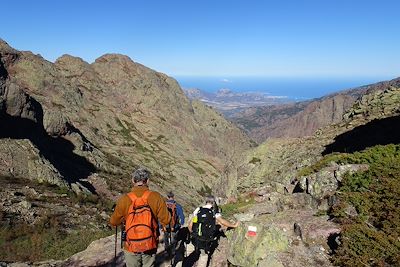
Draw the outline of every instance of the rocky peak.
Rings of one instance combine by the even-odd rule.
[[[123,65],[128,63],[129,64],[136,64],[131,58],[125,55],[114,53],[108,53],[101,56],[95,60],[95,63],[101,63],[118,64]]]
[[[65,54],[55,60],[55,65],[59,67],[62,67],[71,69],[79,67],[80,68],[85,68],[89,67],[89,64],[79,57],[75,57],[67,54]]]
[[[17,51],[10,46],[7,42],[0,38],[0,53],[16,53]]]

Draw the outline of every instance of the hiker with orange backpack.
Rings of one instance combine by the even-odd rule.
[[[168,253],[168,254],[172,255],[175,249],[176,241],[176,237],[177,233],[185,221],[184,214],[182,206],[175,201],[174,194],[171,190],[167,195],[168,198],[166,202],[167,207],[172,217],[170,223],[163,228],[164,234],[164,239],[165,249]]]
[[[114,226],[125,224],[126,238],[124,246],[124,251],[126,266],[131,267],[143,266],[144,267],[151,267],[155,265],[155,257],[159,240],[159,234],[158,221],[163,227],[170,223],[171,217],[163,197],[157,192],[149,190],[148,185],[150,173],[146,168],[140,167],[133,172],[132,177],[133,187],[130,193],[123,195],[117,202],[116,207],[110,219],[110,224]]]

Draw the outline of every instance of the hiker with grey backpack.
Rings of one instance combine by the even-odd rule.
[[[197,267],[204,267],[208,266],[211,260],[212,254],[217,244],[217,240],[219,232],[219,227],[234,228],[238,227],[239,223],[240,222],[232,223],[223,218],[213,196],[207,196],[205,199],[205,205],[197,208],[193,213],[193,217],[190,221],[188,227],[191,234],[191,240],[195,248],[195,252],[198,256]]]
[[[175,201],[174,194],[171,190],[167,195],[168,198],[166,202],[166,205],[171,216],[171,220],[170,223],[162,228],[164,233],[164,240],[165,250],[168,254],[170,258],[174,255],[177,244],[177,235],[179,231],[184,224],[185,220],[182,206]]]

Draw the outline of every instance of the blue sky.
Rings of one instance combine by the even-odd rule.
[[[365,77],[390,78],[400,76],[400,1],[338,0],[291,0],[259,1],[243,0],[153,1],[149,0],[133,1],[43,0],[31,1],[10,0],[2,2],[0,37],[19,50],[30,50],[51,61],[65,53],[78,56],[89,62],[106,53],[121,53],[130,56],[133,60],[170,75],[222,76],[317,77]]]

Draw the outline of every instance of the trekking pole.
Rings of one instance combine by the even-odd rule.
[[[171,262],[171,266],[173,266],[173,256],[174,254],[172,250],[176,250],[174,249],[174,245],[172,243],[172,233],[171,220],[169,223],[169,236],[168,234],[169,241],[169,245],[170,249],[169,247]]]
[[[118,230],[118,226],[116,226],[115,237],[115,248],[114,253],[115,251],[114,256],[114,267],[116,267],[117,257],[117,238]]]
[[[123,222],[121,225],[121,245],[120,243],[121,251],[124,247],[124,241],[126,241],[126,238],[125,225]]]

